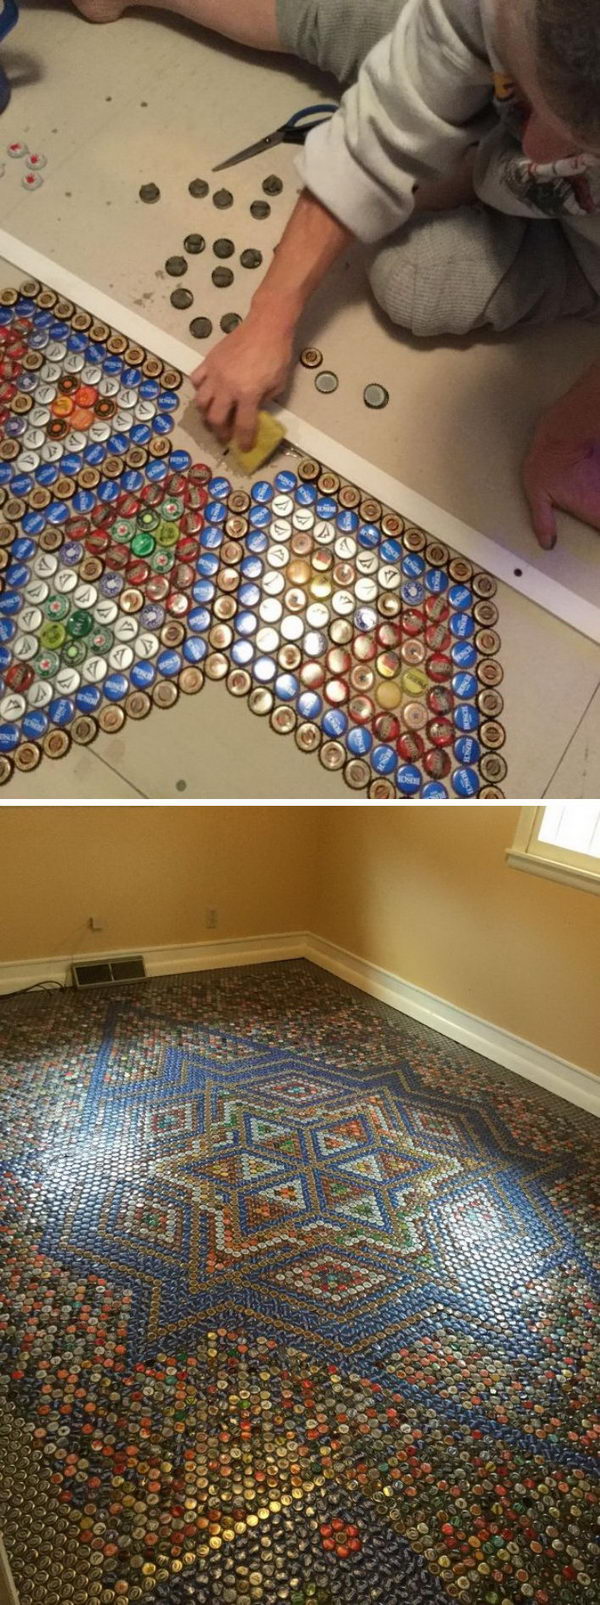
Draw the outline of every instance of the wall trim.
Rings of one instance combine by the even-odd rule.
[[[118,948],[100,951],[92,950],[75,954],[0,964],[0,994],[28,988],[42,982],[53,981],[71,987],[71,965],[75,962],[129,957],[142,952],[149,977],[277,961],[305,956],[306,937],[301,933],[272,933],[259,937],[226,939],[206,942],[138,948]]]
[[[429,1026],[439,1033],[600,1117],[600,1077],[407,981],[380,966],[369,963],[352,952],[313,933],[298,931],[251,938],[227,939],[202,943],[148,947],[142,950],[149,976],[173,974],[304,958],[395,1008],[398,1012]],[[114,949],[105,951],[0,964],[0,995],[45,981],[57,981],[66,986],[71,986],[70,970],[73,959],[127,957],[140,949]]]
[[[600,1077],[427,991],[325,939],[309,933],[304,955],[316,964],[410,1017],[419,1021],[526,1079],[544,1087],[556,1095],[600,1117]]]

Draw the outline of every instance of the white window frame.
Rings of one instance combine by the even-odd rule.
[[[522,807],[513,843],[506,853],[506,860],[511,867],[522,870],[572,886],[600,894],[600,860],[587,855],[574,852],[539,840],[539,831],[544,815],[544,805]]]

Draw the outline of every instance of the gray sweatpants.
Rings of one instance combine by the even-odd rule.
[[[499,332],[521,324],[530,326],[550,323],[563,316],[577,316],[600,322],[600,296],[585,277],[559,221],[530,219],[499,213],[480,202],[445,213],[421,214],[387,239],[370,255],[369,278],[376,300],[394,322],[420,337],[458,336],[489,326]],[[404,0],[277,0],[279,32],[283,49],[334,75],[342,85],[352,82],[371,47],[393,28]]]

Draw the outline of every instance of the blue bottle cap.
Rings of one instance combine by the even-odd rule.
[[[455,792],[459,797],[469,798],[474,796],[478,793],[480,785],[479,777],[474,769],[470,767],[462,767],[455,770],[452,776],[452,785]]]
[[[122,382],[124,387],[129,388],[138,388],[141,383],[143,376],[141,368],[132,366],[124,366],[122,370]]]
[[[459,611],[465,611],[472,607],[473,599],[472,593],[468,587],[463,584],[455,584],[450,588],[448,600],[452,608]]]
[[[445,786],[440,782],[435,781],[427,783],[423,790],[422,795],[423,799],[432,800],[438,800],[447,799],[448,792]]]
[[[192,459],[190,453],[182,449],[172,451],[169,461],[170,470],[177,472],[185,472],[190,468]]]
[[[16,497],[23,497],[28,495],[33,488],[34,481],[30,476],[23,474],[14,476],[11,482],[11,493]]]
[[[384,562],[389,563],[397,562],[402,557],[402,548],[400,542],[393,539],[388,538],[382,543],[381,550],[381,557]]]
[[[211,500],[206,506],[204,516],[207,521],[216,524],[223,523],[227,516],[228,510],[226,504],[218,500]]]
[[[164,413],[177,411],[181,401],[177,392],[161,390],[158,397],[159,410]],[[133,383],[133,380],[129,380],[128,383]]]
[[[6,572],[6,582],[9,587],[23,587],[27,584],[30,577],[30,570],[26,565],[17,563],[11,563]]]
[[[347,738],[347,746],[352,755],[358,757],[366,757],[371,750],[373,743],[373,736],[369,729],[365,726],[353,726],[348,733]]]
[[[41,534],[45,527],[45,518],[39,513],[30,510],[24,517],[22,521],[22,528],[26,534],[37,536]]]
[[[348,717],[342,709],[338,708],[329,708],[324,715],[322,723],[323,731],[328,738],[337,739],[344,736],[348,726]]]
[[[3,673],[9,666],[12,660],[12,654],[6,646],[2,645],[0,648],[0,673]]]
[[[429,569],[426,574],[425,579],[426,586],[429,592],[433,594],[439,594],[445,591],[448,586],[448,576],[445,570],[439,569]]]
[[[79,490],[74,497],[72,505],[75,513],[80,514],[84,514],[92,510],[95,504],[95,497],[92,492],[84,490]]]
[[[455,638],[460,639],[468,639],[473,635],[475,628],[475,623],[471,614],[460,612],[451,614],[449,625],[450,631]]]
[[[205,632],[210,628],[211,618],[211,614],[210,610],[202,606],[198,606],[191,610],[188,616],[187,622],[190,630],[194,635],[200,635]],[[157,627],[154,625],[148,625],[151,629]]]
[[[425,561],[419,553],[407,553],[402,562],[402,573],[408,577],[416,578],[424,574],[425,566]]]
[[[419,769],[413,765],[406,764],[399,767],[396,774],[396,783],[398,790],[402,796],[417,796],[421,788],[421,784],[422,778]]]
[[[15,559],[26,560],[35,555],[38,550],[34,541],[21,536],[16,538],[12,543],[11,556]]]
[[[298,482],[297,477],[291,470],[282,470],[275,476],[275,488],[282,493],[292,493],[295,489]]]
[[[268,539],[264,532],[259,530],[250,530],[246,537],[246,549],[253,554],[259,554],[264,552],[268,547]]]
[[[48,717],[44,711],[34,709],[27,712],[24,716],[22,722],[22,732],[26,739],[31,740],[37,740],[42,738],[46,734],[48,727]]]
[[[146,690],[152,685],[156,677],[156,669],[153,663],[147,660],[138,660],[133,664],[130,674],[131,682],[135,689]]]
[[[204,552],[199,558],[197,564],[197,572],[204,577],[209,577],[217,573],[220,565],[218,557],[213,552]]]
[[[290,702],[294,700],[297,694],[299,686],[299,682],[295,675],[288,673],[283,673],[277,676],[275,683],[275,691],[278,698],[284,702]]]
[[[81,542],[77,541],[67,541],[62,545],[60,554],[62,562],[68,566],[77,566],[82,559],[84,554],[84,548]]]
[[[129,440],[128,436],[121,433],[115,433],[106,443],[109,453],[113,455],[122,455],[127,451],[129,444]]]
[[[403,602],[410,607],[416,607],[420,605],[424,599],[425,591],[423,583],[417,579],[409,579],[404,582],[401,587],[401,597]]]
[[[374,549],[380,544],[381,533],[377,525],[370,524],[362,524],[359,529],[357,539],[360,546],[366,549]]]
[[[4,617],[0,617],[0,644],[7,643],[11,641],[14,637],[16,632],[16,626],[12,619]]]
[[[162,605],[157,603],[146,603],[140,614],[140,624],[144,630],[154,631],[160,628],[164,620],[165,615],[165,611]]]
[[[218,550],[223,541],[223,531],[222,527],[208,522],[203,529],[200,536],[200,543],[202,548],[208,550]]]
[[[231,484],[226,477],[216,476],[210,479],[207,486],[208,495],[220,501],[226,500],[231,492],[232,488]]]
[[[153,420],[152,427],[154,432],[160,436],[166,435],[171,432],[174,426],[174,421],[170,414],[163,412],[157,412]]]
[[[263,565],[261,561],[257,556],[250,555],[243,558],[240,565],[240,570],[247,580],[251,581],[259,578],[263,571]]]
[[[358,530],[359,524],[359,519],[357,513],[351,509],[342,509],[339,513],[336,520],[337,528],[343,533],[353,534]]]
[[[479,741],[471,735],[463,735],[455,742],[454,749],[455,756],[459,764],[473,765],[477,763],[481,753],[481,749]]]
[[[97,467],[101,465],[108,453],[106,444],[102,443],[92,443],[85,446],[83,454],[85,462],[88,466]]]
[[[166,462],[161,459],[153,459],[147,466],[146,471],[148,479],[154,482],[161,482],[166,476],[168,471]]]
[[[244,636],[255,634],[258,624],[257,616],[251,611],[243,610],[237,615],[236,622],[236,627],[239,633]]]
[[[233,663],[238,667],[245,667],[251,662],[254,655],[254,648],[250,640],[246,639],[238,639],[233,642],[230,650]]]
[[[99,687],[92,685],[84,685],[79,688],[75,696],[75,702],[77,710],[82,713],[94,713],[98,708],[102,700],[102,693]]]
[[[251,488],[251,498],[253,502],[260,503],[269,503],[273,498],[273,486],[268,480],[259,480]]]
[[[11,752],[19,744],[20,738],[20,727],[16,724],[7,724],[0,725],[0,753]]]
[[[335,499],[331,497],[323,496],[318,499],[315,508],[316,516],[325,521],[332,520],[337,517],[338,509],[338,505]]]
[[[196,581],[192,589],[192,594],[193,598],[196,603],[205,603],[212,600],[214,596],[215,588],[213,582],[207,579],[201,579]]]
[[[262,594],[261,590],[256,584],[249,582],[245,582],[240,586],[237,594],[239,604],[244,608],[251,608],[258,607],[260,603]]]
[[[100,589],[103,595],[109,599],[114,599],[121,593],[125,583],[123,575],[117,572],[111,571],[105,571],[100,581]]]
[[[106,480],[102,480],[98,488],[98,499],[104,503],[109,504],[117,500],[120,494],[121,487],[118,481]]]
[[[83,453],[69,453],[64,456],[61,462],[61,467],[62,473],[71,476],[76,476],[80,471],[83,466]]]
[[[316,502],[318,495],[316,487],[313,483],[307,482],[300,482],[297,486],[295,492],[295,500],[299,506],[311,506]]]
[[[458,667],[464,669],[470,669],[476,664],[477,658],[477,653],[475,648],[470,641],[459,640],[454,642],[450,650],[450,655],[453,663]]]
[[[22,609],[23,603],[21,592],[17,591],[7,591],[0,595],[0,616],[7,617],[12,617],[17,615]]]
[[[152,437],[152,431],[149,425],[145,423],[138,423],[133,426],[130,435],[130,439],[133,445],[146,446]]]
[[[477,678],[470,673],[462,671],[454,675],[452,679],[452,689],[456,697],[465,700],[475,697],[479,688]]]
[[[119,673],[113,673],[108,676],[104,682],[104,693],[106,698],[112,702],[116,702],[122,700],[127,694],[129,687],[128,679],[126,675]]]
[[[462,733],[469,733],[477,730],[480,722],[480,716],[479,711],[475,705],[471,703],[466,703],[458,705],[454,712],[454,722],[456,729]]]
[[[270,526],[272,519],[272,513],[270,507],[265,505],[256,504],[251,506],[248,516],[249,522],[252,528],[257,529],[264,529]]]
[[[150,379],[144,378],[141,383],[139,388],[140,398],[147,400],[153,400],[157,398],[160,392],[160,388],[158,382],[154,379]]]
[[[49,706],[49,717],[52,723],[60,727],[64,727],[70,723],[74,715],[75,709],[75,705],[72,699],[65,697],[59,697],[52,701]]]
[[[397,756],[394,749],[390,746],[383,744],[374,747],[370,757],[371,764],[376,774],[383,775],[387,775],[393,773],[397,762]]]
[[[201,662],[207,654],[208,647],[206,642],[202,635],[192,635],[186,638],[182,648],[183,656],[187,662],[194,664]]]
[[[321,712],[323,705],[321,697],[315,692],[311,691],[303,691],[298,698],[298,712],[303,720],[315,721]]]
[[[180,652],[168,649],[158,654],[157,667],[159,673],[167,678],[176,676],[180,672],[182,664]]]
[[[129,492],[135,493],[142,488],[144,481],[144,477],[141,471],[130,469],[126,469],[122,476],[120,483],[122,488]]]

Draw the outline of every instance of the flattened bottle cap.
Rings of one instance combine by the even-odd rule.
[[[295,730],[297,722],[297,717],[293,708],[288,705],[281,705],[273,709],[270,720],[271,727],[276,734],[286,735],[290,734]]]
[[[493,577],[483,572],[479,572],[474,575],[472,581],[472,588],[476,596],[483,599],[489,599],[495,595],[497,591],[497,582]]]
[[[271,713],[274,703],[273,693],[265,686],[257,686],[251,692],[248,699],[248,706],[251,712],[260,717],[264,717]]]
[[[0,785],[6,784],[10,779],[13,772],[13,762],[5,755],[0,753]]]
[[[197,694],[202,689],[204,682],[204,675],[202,670],[195,665],[186,665],[178,677],[178,684],[180,689],[184,694],[189,695]]]
[[[499,685],[503,678],[503,671],[499,661],[492,659],[486,659],[478,664],[476,670],[477,677],[480,683],[487,687],[495,687]]]
[[[504,702],[502,695],[494,688],[479,690],[476,699],[478,708],[486,719],[497,719],[503,710]]]
[[[14,763],[16,768],[23,772],[30,772],[36,769],[40,763],[42,754],[39,746],[35,743],[30,741],[26,741],[16,748],[14,755]]]
[[[76,717],[71,726],[71,735],[74,742],[78,745],[86,745],[92,742],[97,735],[98,727],[96,720],[87,714],[81,714]]]
[[[495,751],[504,745],[506,738],[506,734],[503,726],[498,721],[487,721],[481,725],[479,733],[483,745]]]
[[[482,799],[504,799],[505,793],[495,785],[491,784],[483,786],[480,790],[479,797]]]
[[[125,714],[123,708],[117,704],[103,706],[99,714],[98,719],[99,729],[106,734],[116,734],[122,729],[125,722]]]
[[[65,756],[69,750],[71,742],[70,735],[65,729],[53,728],[44,737],[42,743],[44,754],[51,759],[56,760]]]
[[[475,635],[475,645],[480,653],[484,656],[491,656],[498,652],[501,644],[499,636],[495,630],[483,628],[477,631]]]

